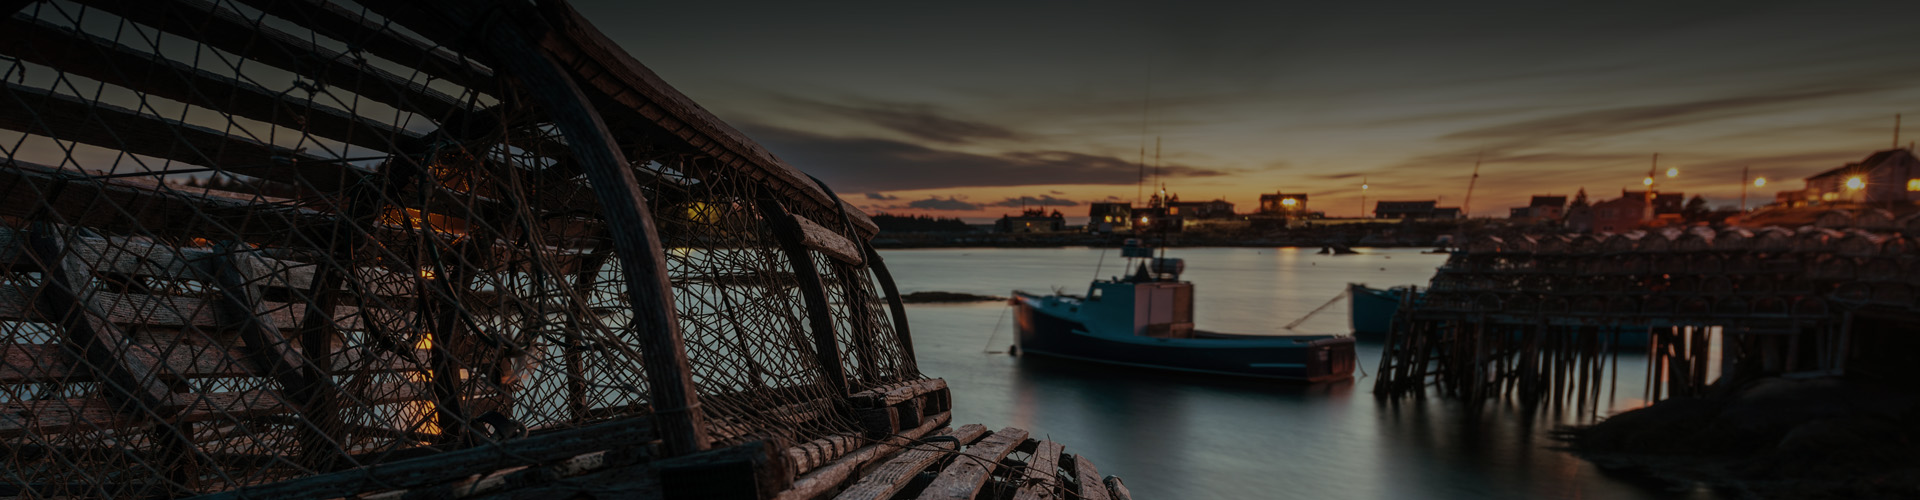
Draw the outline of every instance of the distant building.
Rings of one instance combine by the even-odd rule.
[[[1064,216],[1056,209],[1049,215],[1044,208],[1024,210],[1021,215],[1017,217],[1005,215],[995,223],[995,232],[1004,233],[1023,233],[1056,232],[1062,231],[1066,228]]]
[[[1130,228],[1134,209],[1130,203],[1102,203],[1090,203],[1089,221],[1086,227],[1088,231],[1096,233],[1109,233]]]
[[[1565,217],[1567,196],[1554,196],[1534,195],[1528,206],[1511,208],[1509,218],[1518,222],[1537,223],[1562,221]]]
[[[1259,197],[1260,206],[1257,214],[1270,215],[1286,217],[1303,217],[1310,213],[1307,206],[1308,195],[1304,193],[1290,194],[1282,192],[1277,192],[1273,194],[1264,194]]]
[[[1623,196],[1617,199],[1604,201],[1593,204],[1590,210],[1591,215],[1589,224],[1592,231],[1610,233],[1623,232],[1640,227],[1647,208],[1646,200],[1642,197]]]
[[[1908,149],[1892,149],[1873,153],[1863,160],[1827,170],[1805,179],[1805,189],[1778,193],[1776,200],[1787,206],[1798,206],[1841,203],[1871,203],[1920,201],[1920,161]]]
[[[1437,201],[1381,201],[1376,204],[1374,212],[1376,218],[1429,219],[1456,219],[1461,218],[1462,214],[1459,207],[1437,207]]]
[[[1202,219],[1231,218],[1234,214],[1234,204],[1221,199],[1201,202],[1180,202],[1176,197],[1171,201],[1167,203],[1168,214],[1185,220]]]
[[[1648,214],[1649,202],[1646,191],[1623,191],[1620,198],[1592,204],[1589,221],[1578,225],[1570,224],[1570,228],[1580,231],[1582,225],[1595,232],[1621,232],[1631,230],[1652,223],[1677,222],[1683,220],[1682,213],[1685,200],[1684,193],[1671,193],[1654,191],[1654,197],[1651,204],[1653,212]]]
[[[1669,193],[1656,191],[1653,202],[1654,212],[1651,216],[1644,216],[1648,219],[1664,214],[1678,214],[1683,211],[1685,200],[1684,193],[1678,192]],[[1632,191],[1622,190],[1622,198],[1638,200],[1644,205],[1646,201],[1647,191]]]

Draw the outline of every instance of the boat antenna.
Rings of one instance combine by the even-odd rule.
[[[1476,160],[1474,168],[1462,207],[1462,217],[1465,219],[1471,219],[1471,197],[1479,176],[1479,172],[1484,154],[1483,150],[1476,154]]]

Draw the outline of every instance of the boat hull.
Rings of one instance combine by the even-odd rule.
[[[1377,289],[1368,287],[1362,284],[1350,284],[1349,302],[1350,306],[1350,324],[1353,336],[1358,340],[1375,342],[1384,341],[1391,327],[1393,318],[1398,310],[1405,289]]]
[[[1162,338],[1089,332],[1084,323],[1046,310],[1031,303],[1036,297],[1016,294],[1013,305],[1018,352],[1022,355],[1040,355],[1118,365],[1210,374],[1316,383],[1351,379],[1356,362],[1352,338],[1329,336],[1262,336],[1215,334],[1195,331],[1195,338]]]

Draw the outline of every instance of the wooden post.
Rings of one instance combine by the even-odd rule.
[[[762,198],[755,200],[762,215],[769,223],[776,239],[789,260],[808,314],[809,325],[815,344],[815,356],[825,382],[836,397],[844,399],[850,395],[850,389],[834,330],[834,322],[822,280],[809,249],[802,244],[799,224],[776,200]]]
[[[869,241],[862,241],[861,245],[864,251],[868,265],[874,273],[881,286],[889,307],[893,322],[892,326],[902,351],[903,361],[907,363],[912,371],[918,372],[912,337],[909,327],[909,323],[901,296],[895,282],[883,260]]]

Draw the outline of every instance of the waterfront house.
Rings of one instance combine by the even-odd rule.
[[[1910,150],[1902,148],[1875,152],[1860,162],[1850,163],[1821,172],[1805,179],[1805,187],[1801,190],[1780,192],[1776,199],[1781,204],[1791,207],[1798,206],[1849,203],[1908,203],[1920,200],[1920,162]]]
[[[1260,194],[1258,214],[1292,218],[1305,217],[1309,212],[1307,207],[1308,195],[1304,193],[1291,193],[1277,192],[1273,194]]]
[[[1022,214],[1018,217],[1005,215],[995,223],[995,232],[1004,233],[1022,233],[1057,232],[1065,229],[1065,220],[1063,214],[1056,209],[1049,215],[1044,208],[1023,210]]]

